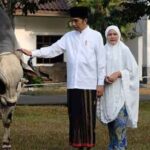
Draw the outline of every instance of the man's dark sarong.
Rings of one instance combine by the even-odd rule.
[[[72,89],[68,89],[67,92],[68,105],[69,119],[70,122],[69,127],[69,139],[70,145],[72,145],[74,147],[94,147],[95,145],[95,135],[96,117],[96,90],[90,90]]]

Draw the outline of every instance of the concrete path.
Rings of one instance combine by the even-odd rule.
[[[25,95],[21,95],[18,101],[18,105],[59,105],[57,104],[62,105],[66,105],[67,101],[67,96],[65,95],[61,95],[45,96],[37,96]],[[140,100],[149,100],[150,102],[150,95],[140,95]]]
[[[67,102],[67,98],[66,94],[62,95],[50,95],[44,96],[46,95],[38,96],[25,95],[22,93],[18,101],[18,105],[50,105],[48,104],[52,105],[56,105],[61,104],[59,105],[66,104]],[[142,85],[144,84],[140,85],[140,100],[149,100],[150,102],[150,84],[149,86],[147,85]],[[52,83],[54,84],[50,84],[44,87],[46,88],[45,90],[57,89],[61,88],[66,90],[66,83]],[[30,87],[28,89],[27,87],[23,90],[32,91],[36,89],[36,88]],[[39,89],[41,88],[37,88],[38,89]],[[43,90],[43,87],[42,88]]]
[[[150,95],[140,95],[140,100],[143,101],[143,100],[148,101],[150,102]]]
[[[67,103],[67,99],[66,95],[61,95],[45,96],[37,96],[25,95],[21,95],[18,101],[18,105],[49,105],[47,104],[54,105],[61,104],[65,104]]]

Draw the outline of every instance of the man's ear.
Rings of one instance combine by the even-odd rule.
[[[86,17],[84,20],[87,24],[88,20]]]

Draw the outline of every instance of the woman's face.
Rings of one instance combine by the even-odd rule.
[[[112,45],[114,45],[118,42],[119,36],[115,30],[112,29],[108,31],[107,37],[107,41]]]

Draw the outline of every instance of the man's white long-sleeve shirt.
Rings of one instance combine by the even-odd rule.
[[[104,83],[105,71],[106,59],[102,37],[100,33],[92,29],[87,26],[82,32],[74,31],[69,32],[65,34],[62,38],[55,43],[48,47],[41,48],[40,50],[32,51],[32,56],[34,57],[51,58],[59,55],[65,52],[67,56],[67,88],[70,89],[75,89],[73,88],[82,89],[96,89],[97,84],[98,85],[103,85]]]

